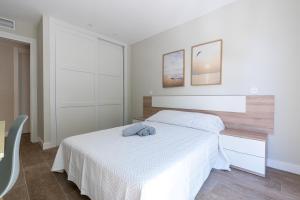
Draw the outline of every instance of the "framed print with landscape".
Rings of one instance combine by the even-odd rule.
[[[185,55],[185,50],[180,50],[173,52],[164,54],[163,57],[163,61],[162,72],[163,70],[162,76],[163,86],[164,88],[171,87],[177,87],[184,86],[184,75]]]
[[[208,85],[221,84],[222,78],[222,40],[215,40],[217,41],[213,41],[198,45],[193,46],[192,49],[192,55],[191,80],[191,84],[194,85]]]

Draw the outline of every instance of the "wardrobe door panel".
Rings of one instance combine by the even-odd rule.
[[[97,45],[96,41],[98,40],[80,33],[69,30],[59,29],[56,34],[56,65],[60,67],[76,70],[80,71],[95,72],[96,68],[96,62],[95,58]]]
[[[112,104],[116,104],[121,105],[122,103],[123,97],[122,99],[123,93],[123,83],[121,78],[119,77],[103,75],[99,75],[98,78],[98,88],[99,96],[98,101],[99,105]]]
[[[105,41],[99,40],[98,47],[98,68],[97,95],[97,101],[98,107],[97,114],[97,118],[99,129],[103,129],[110,128],[123,125],[123,49],[122,47]]]
[[[53,54],[55,54],[53,61],[55,64],[55,95],[56,120],[57,146],[64,139],[70,136],[86,133],[97,130],[110,128],[123,125],[123,47],[99,39],[94,36],[72,28],[58,25],[55,29],[55,42]]]
[[[59,144],[64,138],[96,130],[96,121],[97,117],[96,112],[96,104],[97,100],[96,95],[96,82],[97,60],[96,56],[97,50],[97,39],[73,30],[62,27],[57,27],[56,32],[55,50],[56,60],[56,112],[57,134],[57,144]]]
[[[121,126],[123,122],[123,109],[121,105],[105,105],[103,106],[98,106],[98,111],[97,109],[98,115],[98,119],[97,123],[98,125],[98,129],[106,129],[114,127]]]
[[[75,71],[63,70],[59,70],[57,74],[57,103],[61,106],[70,105],[68,106],[91,105],[95,105],[95,75],[96,74],[79,72]]]
[[[97,129],[96,124],[96,111],[95,106],[89,106],[91,107],[86,106],[88,107],[67,107],[61,108],[58,110],[57,121],[58,133],[60,133],[57,140],[62,141],[64,138],[84,133],[88,133],[89,132],[94,131]]]
[[[99,57],[98,64],[98,72],[101,74],[111,75],[120,77],[122,76],[123,78],[123,48],[117,45],[104,41],[100,40],[98,44],[98,59]]]

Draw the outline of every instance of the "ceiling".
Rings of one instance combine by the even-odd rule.
[[[36,25],[41,18],[41,14],[49,15],[79,26],[90,29],[95,32],[105,35],[125,43],[131,44],[149,37],[189,21],[232,2],[236,0],[0,0],[0,16],[7,17]]]

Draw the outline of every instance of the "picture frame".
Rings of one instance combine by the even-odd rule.
[[[222,84],[222,63],[223,43],[223,39],[218,39],[220,40],[216,40],[196,45],[191,47],[191,86],[208,85],[218,85]]]
[[[186,50],[183,49],[179,50],[163,54],[162,59],[162,82],[163,88],[178,87],[182,87],[184,86],[185,78],[185,51]]]

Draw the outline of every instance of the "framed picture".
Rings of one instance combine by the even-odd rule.
[[[192,47],[192,54],[191,80],[191,85],[210,85],[221,84],[222,80],[222,40],[215,40],[217,41],[213,41],[202,44],[196,45]]]
[[[171,87],[177,87],[184,86],[184,78],[185,58],[185,50],[179,50],[173,52],[167,53],[163,55],[163,61],[162,72],[163,70],[162,77],[163,86],[164,88]]]

